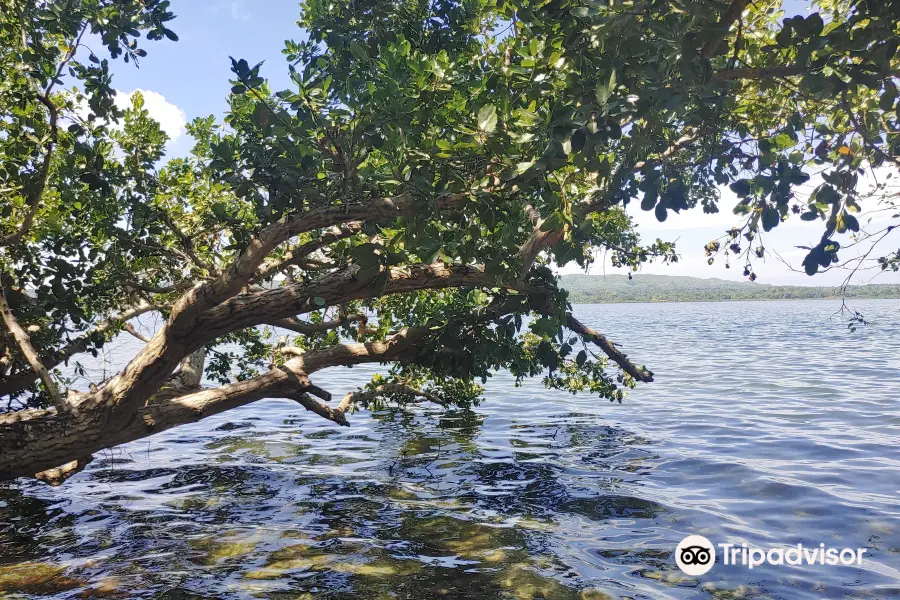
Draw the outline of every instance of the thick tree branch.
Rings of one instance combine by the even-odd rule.
[[[523,276],[528,273],[533,265],[538,255],[544,250],[552,246],[561,240],[563,235],[563,230],[560,228],[556,228],[546,231],[541,230],[544,221],[541,220],[527,240],[523,243],[519,250],[518,257],[523,266],[521,272]]]
[[[175,374],[174,378],[179,386],[185,388],[195,388],[200,386],[202,380],[206,355],[206,348],[200,348],[190,354],[181,361],[178,372]]]
[[[164,326],[123,370],[99,391],[84,398],[80,404],[87,411],[102,405],[110,408],[112,417],[119,422],[131,419],[139,407],[163,385],[183,357],[209,342],[232,332],[287,317],[316,310],[321,306],[333,306],[351,301],[411,291],[457,287],[504,287],[529,294],[547,294],[545,286],[520,282],[505,283],[473,266],[439,264],[391,268],[384,280],[357,278],[358,267],[352,266],[323,276],[313,282],[283,286],[275,289],[236,296],[203,313],[176,335]]]
[[[218,338],[224,333],[319,309],[322,306],[335,306],[346,302],[412,291],[461,287],[504,287],[526,293],[547,291],[538,286],[519,282],[504,283],[495,276],[485,273],[481,267],[436,263],[428,265],[414,265],[402,267],[391,267],[381,288],[373,279],[364,279],[357,277],[359,270],[355,265],[324,275],[310,283],[300,283],[255,293],[236,296],[206,312],[197,319],[196,326],[202,336],[213,335]],[[316,304],[313,300],[317,297],[325,304]]]
[[[229,267],[213,281],[198,285],[183,294],[174,305],[168,322],[114,380],[98,393],[85,399],[88,408],[103,404],[114,408],[115,420],[128,419],[166,380],[183,357],[226,332],[264,323],[268,319],[293,316],[309,308],[316,297],[325,298],[328,305],[380,295],[372,281],[360,281],[355,276],[356,268],[329,273],[310,287],[287,286],[268,292],[234,296],[248,283],[267,256],[280,244],[295,235],[340,224],[380,220],[413,214],[422,209],[422,203],[408,193],[397,197],[382,198],[361,203],[326,207],[290,216],[264,229]],[[470,269],[458,268],[453,272],[445,270],[432,273],[426,270],[423,274],[428,281],[419,282],[399,272],[390,281],[398,292],[415,289],[420,283],[426,289],[459,285],[472,274]],[[466,194],[453,194],[437,197],[435,208],[438,212],[457,209],[463,205]],[[472,276],[472,285],[480,285],[487,277]],[[273,306],[264,306],[268,300],[273,300]],[[258,311],[256,317],[251,314],[254,309]],[[262,298],[263,304],[253,301]]]
[[[186,393],[182,390],[168,397],[139,408],[131,418],[122,422],[112,422],[108,410],[86,410],[73,414],[60,414],[53,410],[29,410],[0,415],[0,481],[23,476],[32,476],[70,462],[72,456],[90,456],[98,451],[142,438],[179,425],[189,423],[266,398],[290,398],[328,419],[328,414],[338,419],[333,411],[308,397],[300,399],[305,391],[316,388],[308,379],[310,373],[333,366],[411,359],[415,355],[416,345],[429,331],[424,329],[405,329],[387,341],[347,344],[311,351],[255,378],[215,388]]]
[[[174,390],[135,410],[130,419],[114,420],[112,412],[101,406],[91,410],[80,410],[73,414],[63,415],[51,410],[18,412],[0,416],[0,446],[5,450],[0,456],[0,480],[43,472],[70,461],[72,456],[89,456],[100,450],[139,439],[178,425],[191,422],[265,398],[290,398],[315,413],[340,425],[346,425],[346,412],[355,398],[345,399],[335,409],[310,397],[309,392],[330,400],[330,394],[314,385],[309,379],[310,374],[325,368],[375,362],[393,362],[410,363],[418,360],[426,338],[436,332],[428,327],[405,328],[385,341],[340,344],[303,353],[264,374],[249,380],[201,391]],[[601,335],[573,320],[568,324],[571,328],[621,359],[627,370],[630,363]],[[486,320],[495,319],[501,314],[522,309],[522,302],[510,300],[488,309],[479,317]],[[397,392],[440,402],[440,398],[413,388],[384,386],[373,393]],[[528,303],[538,310],[548,308],[546,290],[536,288]],[[637,377],[645,380],[652,375],[638,372]],[[437,265],[428,270],[440,274]],[[419,278],[419,285],[430,281]],[[53,479],[53,473],[41,477]]]
[[[411,215],[422,208],[421,203],[411,195],[405,194],[400,196],[376,199],[361,203],[326,207],[288,216],[283,220],[266,228],[250,242],[247,249],[218,277],[211,282],[198,286],[187,292],[176,302],[170,322],[170,326],[174,333],[189,327],[193,320],[203,312],[235,295],[249,282],[265,259],[276,247],[293,236],[323,228],[353,222],[366,222]],[[460,208],[466,195],[454,194],[438,197],[435,209],[439,212]]]

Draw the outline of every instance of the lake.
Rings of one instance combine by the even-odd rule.
[[[59,489],[25,481],[0,488],[0,597],[123,598],[609,599],[721,599],[900,598],[900,300],[849,302],[872,323],[851,333],[832,301],[579,305],[575,315],[621,344],[632,359],[653,369],[657,381],[634,390],[622,404],[545,390],[537,380],[516,388],[510,376],[498,375],[487,386],[484,402],[470,413],[424,406],[414,411],[352,414],[350,428],[340,428],[285,400],[264,401],[108,451]],[[677,543],[690,533],[718,542],[770,547],[794,545],[868,548],[861,566],[727,566],[719,563],[707,574],[690,578],[677,569],[672,555]],[[378,367],[322,371],[313,379],[338,397],[363,384]]]

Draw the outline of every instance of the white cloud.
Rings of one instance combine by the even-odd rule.
[[[144,99],[144,107],[153,119],[157,121],[170,138],[170,143],[186,133],[185,127],[187,120],[185,112],[174,104],[166,100],[163,95],[151,90],[137,89],[130,92],[118,90],[115,100],[117,106],[122,109],[130,106],[132,97],[135,92],[141,92]]]
[[[231,18],[237,21],[248,21],[251,17],[250,13],[245,10],[245,4],[244,0],[236,0],[238,1],[226,2],[220,2],[210,7],[209,10],[214,13],[226,12],[230,13]]]
[[[245,2],[242,1],[238,2],[231,2],[231,15],[234,20],[239,20],[244,21],[249,20],[250,14],[242,9]]]
[[[666,265],[659,262],[644,265],[640,272],[650,274],[683,275],[705,278],[713,277],[744,281],[742,260],[733,261],[729,270],[723,256],[718,256],[711,267],[703,249],[706,243],[724,234],[726,230],[743,224],[746,218],[732,213],[739,198],[726,186],[721,186],[720,213],[705,215],[700,207],[678,213],[670,211],[665,222],[658,222],[653,211],[642,211],[637,201],[630,202],[627,211],[632,218],[643,243],[647,244],[658,238],[676,243],[676,250],[681,257],[678,263]],[[753,268],[762,283],[809,285],[841,285],[850,271],[834,270],[811,277],[804,274],[801,264],[808,251],[797,246],[814,246],[820,239],[825,226],[822,221],[806,222],[792,214],[788,221],[762,236],[763,247],[790,263],[790,268],[773,254],[762,260],[753,260]],[[887,209],[879,203],[881,194],[893,193],[900,198],[900,183],[894,184],[887,177],[889,169],[882,167],[874,174],[868,169],[860,178],[859,186],[863,210],[858,219],[863,229],[873,233],[889,224],[897,224],[899,219],[894,216],[900,209]],[[848,233],[838,238],[845,247],[840,255],[843,261],[861,257],[870,245],[849,246],[853,241]],[[590,270],[590,274],[625,273],[624,269],[613,268],[608,254],[600,252]],[[810,193],[823,181],[820,175],[795,190],[796,203],[804,206]],[[900,275],[893,273],[880,273],[874,283],[899,283]],[[867,283],[877,271],[861,271],[856,273],[853,283]],[[559,270],[563,274],[583,272],[577,265],[571,263]],[[888,184],[888,188],[875,193],[875,181]],[[887,252],[895,241],[886,242],[882,254]]]

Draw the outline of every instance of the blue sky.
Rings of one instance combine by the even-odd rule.
[[[125,93],[138,89],[151,91],[162,96],[165,102],[178,108],[187,120],[211,114],[220,116],[225,112],[231,74],[229,56],[246,59],[250,64],[266,61],[261,74],[271,79],[276,90],[291,86],[282,52],[286,39],[305,40],[305,34],[296,24],[300,11],[297,0],[236,0],[232,1],[172,0],[171,9],[177,17],[169,26],[180,38],[178,42],[163,41],[144,43],[149,55],[135,68],[118,61],[114,68],[114,86]],[[174,138],[169,147],[170,154],[184,154],[190,149],[191,141],[184,136]],[[172,135],[175,125],[171,114],[166,113],[170,118],[165,120],[158,118]],[[148,109],[159,108],[160,98],[154,98],[155,102],[148,103]]]
[[[306,34],[295,24],[300,12],[297,0],[235,0],[231,1],[171,0],[172,10],[178,17],[170,26],[180,37],[179,42],[159,41],[144,46],[149,53],[137,69],[120,61],[114,67],[114,83],[124,103],[135,89],[143,90],[147,107],[173,138],[169,145],[169,155],[183,155],[190,149],[191,141],[184,133],[184,123],[194,118],[211,114],[221,117],[225,109],[231,74],[229,56],[246,59],[251,64],[265,60],[261,74],[270,79],[274,90],[292,87],[281,51],[286,39],[303,40]],[[735,201],[729,190],[724,188],[720,214],[702,216],[699,209],[678,215],[671,213],[666,223],[658,223],[652,213],[642,212],[635,202],[629,209],[644,240],[675,240],[682,259],[677,265],[648,264],[641,272],[743,280],[741,264],[726,270],[722,258],[710,267],[703,252],[703,245],[741,221],[730,213]],[[814,245],[821,233],[821,223],[807,223],[793,219],[774,230],[765,240],[766,248],[776,251],[798,271],[804,254],[796,245]],[[755,270],[761,283],[811,285],[838,285],[845,279],[846,272],[830,272],[811,278],[790,269],[777,259],[767,257],[765,262],[756,261]],[[608,261],[599,259],[590,272],[595,274],[623,272],[612,268]],[[788,0],[785,5],[790,13],[806,13],[807,2]],[[879,283],[900,283],[900,275],[884,273],[872,281]],[[871,273],[855,276],[854,283],[863,283],[873,279]],[[577,267],[566,267],[562,272],[578,272]],[[841,258],[851,258],[851,251],[846,251]]]

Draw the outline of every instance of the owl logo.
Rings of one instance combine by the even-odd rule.
[[[715,549],[713,544],[705,537],[696,535],[690,535],[683,539],[676,548],[675,553],[675,561],[681,571],[690,576],[698,576],[707,573],[715,563]]]

